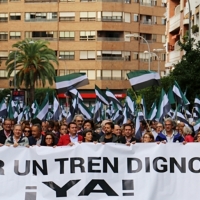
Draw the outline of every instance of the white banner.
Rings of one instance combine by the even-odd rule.
[[[121,144],[91,144],[77,144],[72,147],[58,147],[54,148],[48,147],[33,147],[27,148],[19,147],[15,148],[6,146],[0,147],[0,196],[2,200],[64,200],[68,199],[73,200],[156,200],[199,200],[200,174],[200,145],[197,143],[189,143],[185,145],[177,143],[171,144],[159,144],[154,143],[144,144],[136,144],[129,147]]]

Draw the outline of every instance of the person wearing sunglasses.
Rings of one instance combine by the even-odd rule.
[[[29,137],[32,135],[30,126],[28,126],[26,125],[23,130],[23,135],[28,138]]]

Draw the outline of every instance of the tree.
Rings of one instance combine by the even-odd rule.
[[[17,88],[23,87],[23,85],[26,89],[30,89],[30,102],[31,104],[34,100],[34,96],[35,86],[39,86],[39,82],[44,87],[47,81],[50,85],[53,85],[54,80],[55,76],[55,70],[53,64],[55,62],[58,66],[58,61],[54,50],[50,49],[47,45],[50,44],[46,41],[40,40],[36,41],[32,41],[28,39],[25,40],[21,41],[20,41],[15,44],[11,47],[16,48],[18,49],[16,50],[15,50],[10,53],[6,62],[8,72],[8,76],[9,78],[13,71],[18,70],[19,70],[16,74],[16,81],[15,79]]]
[[[187,95],[186,95],[188,99],[191,103],[192,104],[196,95],[200,95],[200,78],[199,74],[200,70],[200,42],[199,40],[196,44],[194,39],[192,39],[184,42],[183,43],[179,41],[179,44],[182,50],[186,51],[182,58],[180,62],[176,64],[174,69],[171,73],[171,76],[173,76],[173,79],[177,81],[183,92],[187,89]]]

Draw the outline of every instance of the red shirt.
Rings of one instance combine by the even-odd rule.
[[[194,138],[189,134],[185,136],[185,141],[188,142],[194,142]]]
[[[69,144],[70,143],[71,143],[70,137],[69,134],[66,134],[61,137],[60,138],[58,142],[57,146],[65,146]],[[80,135],[78,135],[78,141],[82,141],[83,139],[84,138]]]

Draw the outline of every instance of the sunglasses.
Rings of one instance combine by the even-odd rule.
[[[27,130],[23,131],[26,132],[30,133],[32,131]]]

